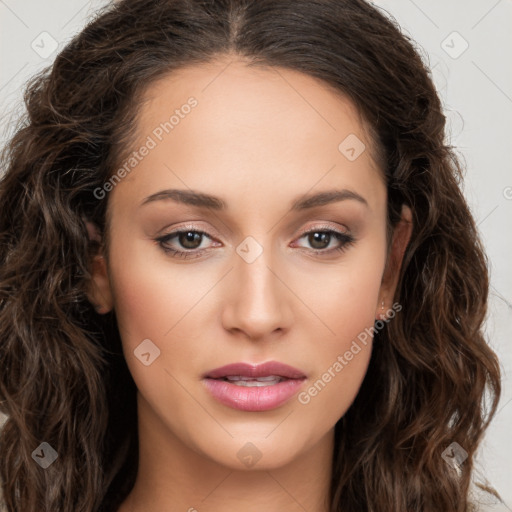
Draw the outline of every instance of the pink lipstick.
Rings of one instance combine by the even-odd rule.
[[[206,388],[214,398],[228,407],[249,412],[256,412],[274,409],[282,405],[298,392],[307,376],[299,370],[288,365],[274,361],[256,365],[244,363],[234,363],[212,370],[204,375],[203,380]]]

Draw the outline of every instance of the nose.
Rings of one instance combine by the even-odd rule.
[[[292,308],[293,294],[286,285],[287,277],[280,264],[272,257],[271,250],[263,249],[260,255],[252,261],[244,258],[238,254],[234,255],[234,267],[230,274],[230,289],[226,291],[226,298],[223,304],[222,320],[224,328],[233,333],[241,333],[251,340],[260,340],[281,335],[289,330],[293,320],[293,313]]]

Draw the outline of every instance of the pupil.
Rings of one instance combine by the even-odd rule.
[[[327,247],[329,243],[330,239],[330,234],[328,233],[319,233],[318,232],[310,234],[310,242],[312,247],[316,249],[321,249]],[[317,244],[318,241],[320,244],[318,247]]]
[[[199,233],[191,232],[185,232],[180,234],[180,243],[181,243],[183,247],[191,249],[197,248],[195,244],[199,239],[200,241],[201,236]]]

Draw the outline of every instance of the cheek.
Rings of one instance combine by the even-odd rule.
[[[118,231],[112,241],[110,257],[110,273],[117,321],[126,363],[139,391],[143,397],[165,416],[171,410],[180,418],[197,414],[200,422],[201,411],[190,407],[191,401],[180,384],[189,379],[198,380],[199,371],[205,369],[204,356],[204,344],[215,322],[215,311],[211,304],[216,284],[225,272],[208,265],[177,264],[158,251],[146,240],[134,240],[127,233],[123,238]],[[145,365],[140,355],[149,353],[145,358],[149,365]]]
[[[367,370],[370,357],[372,343],[370,339],[364,343],[357,341],[341,345],[337,351],[333,351],[323,364],[319,365],[319,372],[312,377],[305,388],[297,396],[297,408],[305,418],[310,418],[312,437],[316,438],[317,431],[325,432],[331,429],[345,414],[355,399],[358,393]]]
[[[366,373],[371,354],[373,331],[376,309],[378,302],[384,259],[374,256],[384,252],[375,247],[375,250],[361,251],[348,258],[344,262],[329,279],[323,278],[310,296],[314,305],[314,311],[324,324],[322,328],[323,335],[318,337],[314,353],[309,354],[315,359],[315,370],[306,389],[297,396],[298,403],[320,424],[333,425],[343,416],[355,398]]]
[[[333,333],[328,333],[319,339],[314,351],[309,353],[315,362],[315,371],[310,377],[307,387],[296,396],[299,406],[308,417],[313,418],[315,424],[330,428],[345,414],[357,395],[366,373],[371,355],[373,329],[375,318],[375,300],[379,288],[370,284],[366,287],[359,285],[354,288],[346,288],[344,292],[339,292],[335,308],[329,303],[324,317]]]
[[[195,313],[194,307],[207,292],[212,283],[212,277],[189,266],[180,267],[170,262],[145,240],[135,241],[123,247],[123,241],[119,240],[111,252],[110,265],[110,274],[119,329],[124,343],[131,346],[147,338],[153,339],[157,344],[171,338]]]
[[[385,256],[378,257],[384,251],[379,247],[368,246],[352,252],[338,265],[311,273],[306,281],[302,278],[295,283],[294,289],[305,299],[311,310],[322,322],[322,353],[332,356],[333,351],[341,350],[362,331],[367,327],[373,326],[378,302]]]

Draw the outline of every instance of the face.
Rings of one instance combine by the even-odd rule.
[[[355,399],[367,369],[372,347],[370,329],[384,309],[390,311],[397,274],[387,265],[386,214],[386,188],[380,171],[371,157],[371,147],[355,105],[312,77],[284,69],[252,68],[241,62],[219,62],[183,69],[148,87],[138,120],[137,162],[109,192],[110,240],[108,261],[99,256],[94,274],[95,300],[115,309],[127,363],[138,389],[139,418],[151,431],[160,432],[174,450],[183,447],[226,467],[241,468],[251,456],[261,457],[258,469],[285,465],[332,436],[334,427]],[[399,257],[408,238],[398,229],[390,254]],[[236,362],[247,365],[223,369]]]

